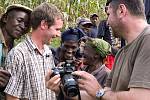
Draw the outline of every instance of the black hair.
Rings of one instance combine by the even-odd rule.
[[[78,28],[75,28],[69,27],[67,30],[62,33],[61,38],[61,42],[63,43],[65,41],[70,40],[77,41],[84,36],[84,32],[83,34]]]

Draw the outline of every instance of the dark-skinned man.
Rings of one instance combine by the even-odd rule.
[[[107,42],[101,39],[95,38],[86,38],[88,39],[82,41],[86,41],[83,43],[85,43],[83,47],[84,47],[83,54],[83,65],[87,66],[84,69],[84,71],[88,72],[89,73],[90,73],[95,76],[99,83],[100,84],[101,84],[103,88],[104,86],[104,85],[108,76],[108,75],[110,71],[105,65],[105,59],[107,56],[107,55],[111,53],[111,45]]]
[[[105,41],[101,39],[93,38],[95,39],[89,38],[87,38],[85,43],[84,46],[83,54],[84,56],[83,60],[82,60],[84,65],[86,66],[85,71],[88,71],[86,72],[90,73],[95,76],[95,77],[101,86],[102,85],[104,88],[104,85],[108,76],[108,75],[110,71],[105,65],[103,61],[104,61],[105,57],[111,52],[111,48],[110,44]],[[60,93],[58,92],[60,91],[58,87],[59,87],[59,84],[57,84],[57,82],[60,83],[61,82],[56,80],[60,80],[60,77],[59,76],[55,76],[49,80],[49,76],[51,73],[52,72],[48,73],[46,80],[47,88],[48,88],[56,92],[56,93]],[[85,91],[81,90],[81,99],[84,100],[86,99],[83,96],[82,98],[82,94],[86,93]],[[69,100],[72,99],[77,99],[75,98],[69,98]],[[88,100],[91,100],[92,100],[89,96]],[[84,40],[82,37],[81,41],[79,42],[82,42],[82,39],[83,39],[84,42],[85,38]]]
[[[13,48],[14,44],[14,40],[17,39],[18,39],[23,35],[29,31],[30,27],[29,23],[30,21],[30,15],[32,11],[31,9],[25,6],[23,6],[18,4],[14,4],[9,6],[8,6],[5,12],[2,16],[0,20],[0,68],[1,66],[0,75],[0,91],[2,92],[4,90],[7,83],[9,79],[10,75],[7,71],[2,70],[4,66],[4,64],[5,58],[8,52],[9,51]],[[0,98],[1,100],[3,99],[2,95],[1,93]]]
[[[56,49],[57,50],[53,52],[53,53],[55,64],[58,67],[62,67],[62,66],[66,61],[70,61],[74,63],[72,64],[76,64],[73,62],[76,60],[78,48],[79,46],[78,47],[78,42],[81,37],[79,36],[82,36],[80,32],[75,28],[71,28],[71,27],[69,28],[63,32],[62,31],[61,38],[61,46]],[[57,100],[68,100],[63,94],[61,90],[57,98]]]
[[[75,60],[75,55],[77,51],[78,47],[78,41],[80,38],[80,33],[78,33],[78,30],[74,28],[70,28],[68,29],[61,34],[61,46],[56,49],[53,53],[55,59],[54,59],[56,67],[60,62],[65,62],[67,60]]]
[[[28,35],[24,41],[20,43],[12,49],[10,51],[6,59],[5,66],[6,70],[10,72],[11,76],[7,85],[4,91],[6,94],[6,100],[55,100],[55,93],[45,88],[45,74],[49,68],[55,67],[51,51],[47,44],[49,44],[54,37],[60,36],[60,31],[63,25],[63,16],[59,9],[54,5],[49,3],[44,2],[38,6],[32,11],[31,16],[31,22],[32,32]]]
[[[77,29],[81,31],[83,34],[83,36],[87,36],[91,37],[91,30],[93,26],[92,21],[91,23],[90,19],[86,18],[82,18],[80,17],[78,18],[77,19]]]
[[[91,28],[90,37],[95,38],[97,37],[98,33],[98,29],[97,25],[99,24],[99,16],[95,13],[93,14],[91,14],[90,17],[90,21],[92,22],[93,26]]]

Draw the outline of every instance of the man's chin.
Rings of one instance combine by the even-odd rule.
[[[45,41],[45,44],[50,45],[51,44],[51,40],[47,40],[49,41]]]
[[[120,38],[120,37],[117,31],[113,30],[112,31],[112,35],[116,38]]]
[[[65,60],[73,60],[73,57],[69,57],[67,56],[66,55]]]

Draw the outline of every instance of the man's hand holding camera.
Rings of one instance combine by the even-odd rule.
[[[51,76],[53,72],[52,70],[49,70],[46,76],[46,87],[51,90],[55,92],[57,94],[59,94],[60,90],[59,86],[60,86],[61,81],[59,80],[61,80],[60,75],[56,75],[53,77],[51,77]]]
[[[103,89],[102,88],[95,77],[92,75],[84,71],[76,71],[71,74],[81,77],[80,78],[79,80],[78,78],[78,82],[80,89],[85,90],[92,98],[96,98],[95,95],[96,97],[96,93],[99,89]]]
[[[81,90],[85,90],[88,94],[89,95],[93,98],[96,98],[96,93],[99,89],[103,89],[102,88],[99,84],[94,76],[86,72],[82,71],[76,71],[72,73],[72,74],[80,77],[80,79],[78,79],[78,84]],[[46,76],[46,87],[49,89],[53,91],[58,95],[60,91],[60,87],[59,89],[60,85],[61,81],[60,82],[61,78],[60,80],[60,75],[56,75],[53,77],[51,77],[52,73],[53,73],[51,69]],[[84,94],[83,96],[81,92],[81,97],[84,96]]]

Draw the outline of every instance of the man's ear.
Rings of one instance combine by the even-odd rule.
[[[128,10],[127,9],[125,5],[124,4],[120,4],[118,7],[117,13],[120,19],[121,18],[122,18],[127,15]]]
[[[48,23],[44,20],[42,20],[40,26],[42,30],[48,29]]]
[[[3,23],[7,23],[8,19],[8,18],[7,14],[4,14],[1,19],[1,20]]]

